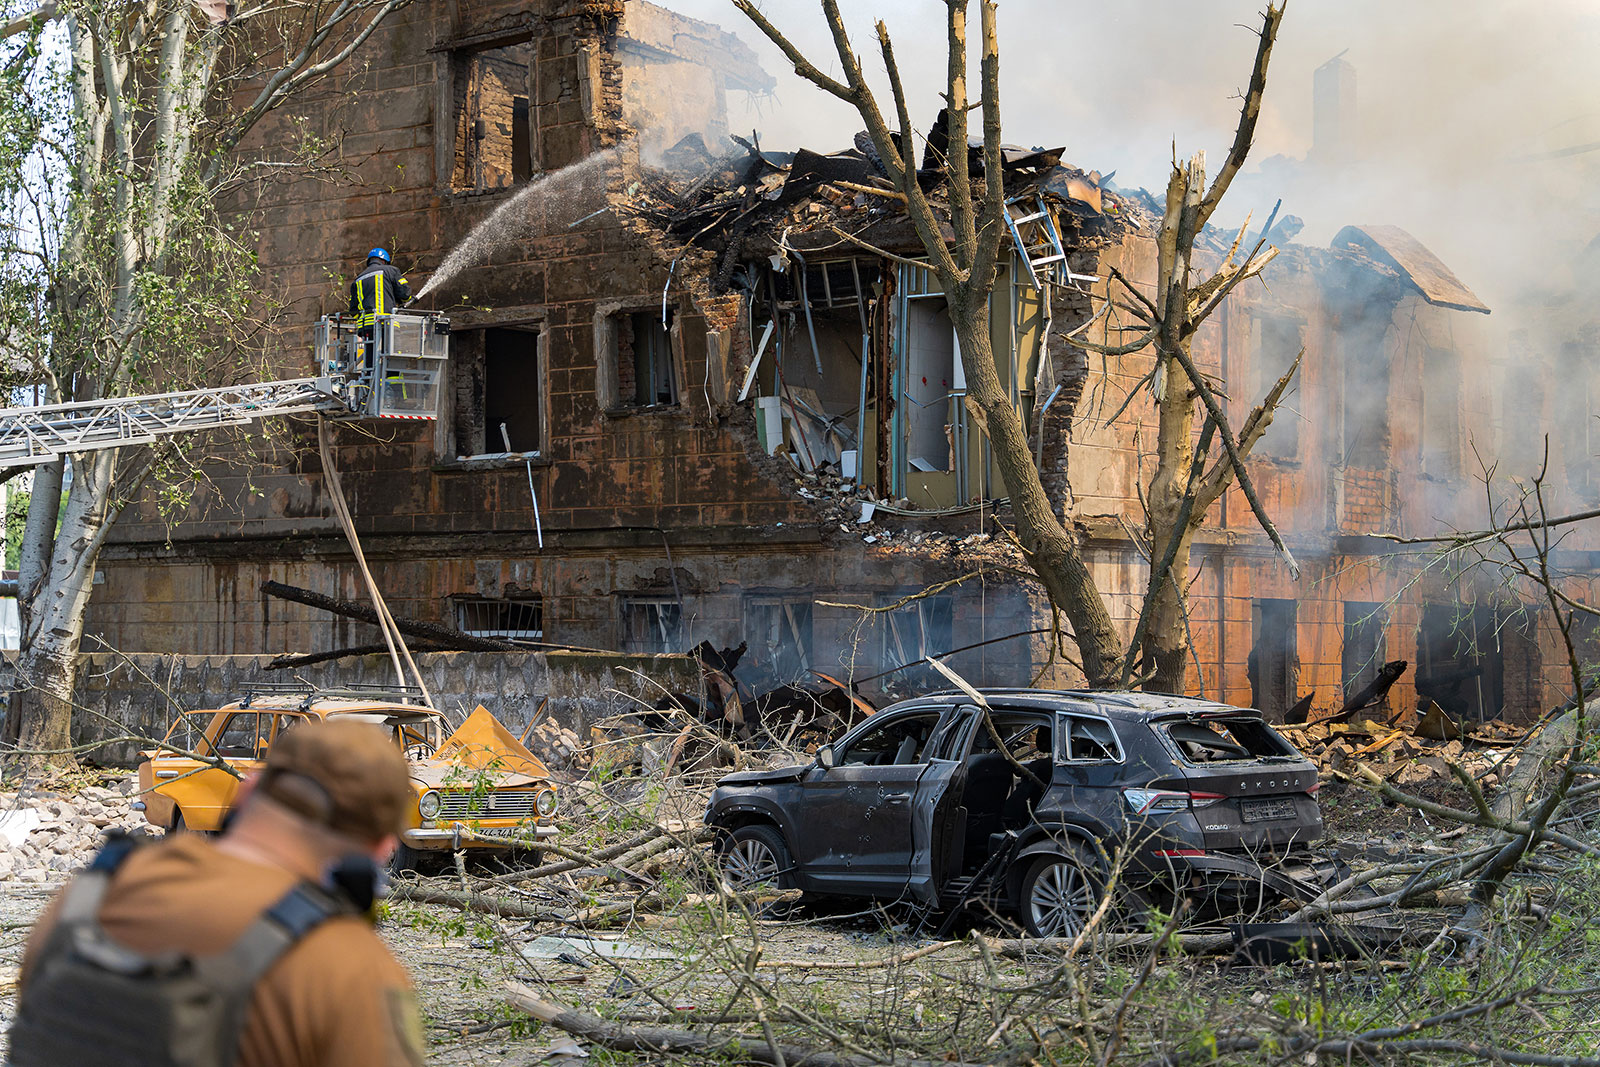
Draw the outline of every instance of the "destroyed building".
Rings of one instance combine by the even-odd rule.
[[[770,91],[772,81],[736,37],[638,0],[453,0],[403,9],[372,37],[366,65],[302,106],[296,120],[341,145],[351,181],[260,182],[232,206],[262,210],[260,266],[289,305],[281,371],[302,371],[311,321],[343,305],[343,285],[371,245],[387,245],[415,279],[449,276],[416,303],[452,316],[452,361],[437,422],[338,429],[335,455],[367,557],[395,615],[531,642],[648,653],[748,644],[739,676],[758,684],[826,672],[873,689],[933,685],[925,669],[882,673],[940,652],[974,684],[1074,683],[1074,670],[1049,654],[1049,606],[1015,566],[992,522],[1008,515],[982,433],[965,408],[961,362],[947,313],[896,196],[864,149],[773,154],[751,139],[727,156],[726,93]],[[1392,708],[1430,699],[1461,715],[1525,717],[1562,698],[1563,661],[1547,618],[1451,583],[1379,536],[1483,525],[1477,462],[1528,430],[1500,404],[1478,323],[1488,307],[1405,230],[1377,224],[1345,228],[1326,249],[1287,243],[1260,283],[1242,287],[1196,339],[1196,362],[1225,382],[1238,419],[1304,346],[1303,374],[1253,460],[1257,485],[1305,572],[1293,582],[1233,489],[1195,542],[1192,690],[1280,715],[1306,693],[1332,707],[1395,658],[1414,664],[1389,696]],[[1098,316],[1111,265],[1137,282],[1154,277],[1155,202],[1062,162],[1060,151],[1017,149],[1004,154],[1014,231],[992,302],[997,368],[1030,429],[1047,490],[1084,530],[1089,563],[1127,633],[1146,582],[1139,487],[1152,461],[1153,415],[1143,388],[1151,356],[1093,357],[1070,344],[1073,330],[1115,343],[1118,316]],[[103,555],[88,627],[120,650],[219,654],[318,652],[372,644],[375,629],[261,594],[268,580],[357,601],[363,582],[324,493],[314,425],[291,420],[248,449],[215,442],[206,478],[175,516],[151,496],[128,509]],[[1556,464],[1589,469],[1588,441],[1554,443]],[[906,594],[981,570],[981,575],[907,603]]]

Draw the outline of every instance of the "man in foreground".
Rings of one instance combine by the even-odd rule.
[[[277,738],[261,774],[242,788],[234,819],[216,842],[188,833],[149,847],[116,840],[58,896],[30,936],[22,968],[17,1021],[11,1033],[11,1062],[19,1067],[70,1063],[170,1065],[174,1067],[416,1067],[422,1063],[422,1027],[408,977],[375,933],[368,916],[378,878],[410,800],[405,760],[391,739],[375,725],[348,723],[307,723]]]

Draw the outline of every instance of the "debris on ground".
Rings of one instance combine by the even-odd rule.
[[[70,797],[50,790],[25,793],[0,793],[0,835],[6,846],[0,853],[0,881],[45,883],[52,873],[65,874],[86,865],[94,856],[106,833],[114,830],[150,832],[141,813],[131,810],[130,803],[137,788],[136,779],[130,776],[109,786],[90,786]]]
[[[1345,722],[1330,719],[1304,726],[1284,726],[1280,728],[1301,752],[1318,764],[1321,771],[1345,773],[1358,762],[1368,764],[1381,776],[1396,785],[1407,786],[1434,779],[1452,778],[1451,762],[1485,786],[1497,786],[1517,764],[1520,744],[1531,730],[1494,720],[1464,725],[1446,716],[1434,703],[1426,714],[1406,724],[1404,716],[1391,723],[1368,718]]]

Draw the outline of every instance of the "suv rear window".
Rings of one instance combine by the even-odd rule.
[[[1286,740],[1262,720],[1247,717],[1234,719],[1180,720],[1157,724],[1190,764],[1248,761],[1276,757],[1295,757],[1299,754]]]

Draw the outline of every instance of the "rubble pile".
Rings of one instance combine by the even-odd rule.
[[[1327,722],[1280,728],[1299,749],[1325,771],[1349,773],[1357,762],[1366,764],[1391,783],[1404,788],[1435,780],[1454,780],[1449,764],[1455,762],[1482,785],[1494,787],[1516,766],[1520,744],[1528,732],[1522,728],[1498,722],[1486,722],[1448,731],[1437,729],[1437,719],[1426,715],[1406,726],[1366,718],[1356,722]]]
[[[592,758],[577,733],[548,717],[538,724],[526,739],[526,746],[553,772],[568,772],[582,774],[589,766]]]
[[[0,792],[0,838],[6,847],[0,851],[0,881],[45,883],[51,872],[67,873],[83,866],[93,857],[107,832],[118,829],[152,831],[140,813],[130,810],[130,800],[138,785],[131,776],[110,787],[88,787],[71,798],[44,791],[28,795]]]

